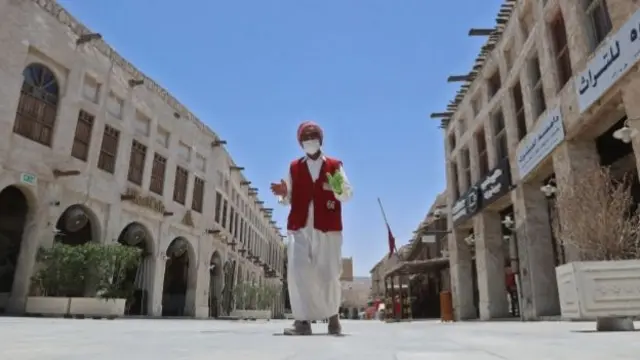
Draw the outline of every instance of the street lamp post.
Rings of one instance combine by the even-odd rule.
[[[515,278],[518,302],[518,314],[521,321],[524,321],[523,310],[523,302],[521,278],[520,265],[518,253],[519,252],[518,247],[517,239],[515,235],[516,223],[509,214],[502,221],[503,226],[507,229],[509,235],[505,235],[504,239],[509,242],[509,246],[511,266]]]

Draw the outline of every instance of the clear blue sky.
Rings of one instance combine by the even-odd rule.
[[[235,161],[246,168],[245,174],[258,188],[267,205],[276,209],[275,216],[280,224],[285,224],[286,209],[278,207],[268,190],[269,183],[284,176],[290,160],[301,155],[295,136],[296,127],[303,119],[314,119],[325,129],[325,153],[341,158],[356,193],[345,214],[344,256],[354,256],[355,275],[369,275],[369,270],[387,251],[386,232],[376,199],[381,198],[399,245],[407,242],[438,193],[445,188],[443,136],[436,120],[428,119],[431,112],[443,111],[459,85],[445,83],[448,75],[468,73],[484,39],[467,37],[470,27],[491,27],[501,0],[199,0],[59,0],[71,13],[93,30],[102,34],[107,42],[142,71],[160,83],[228,142],[228,147]]]

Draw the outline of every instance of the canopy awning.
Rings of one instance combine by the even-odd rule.
[[[405,261],[401,262],[388,271],[385,275],[385,277],[408,275],[412,275],[421,273],[425,273],[439,271],[448,267],[449,267],[449,258],[432,258],[434,259],[421,260]]]

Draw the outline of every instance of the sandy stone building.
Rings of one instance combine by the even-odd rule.
[[[371,298],[384,298],[385,294],[385,276],[389,270],[396,266],[401,260],[401,259],[407,255],[410,249],[410,244],[406,244],[398,248],[397,253],[393,253],[390,257],[387,253],[374,265],[370,271],[371,283]],[[400,278],[394,278],[396,284],[400,283]]]
[[[370,299],[371,283],[371,279],[368,277],[354,277],[348,281],[341,281],[342,297],[341,306],[342,308],[361,309],[367,307],[367,304]]]
[[[353,275],[353,260],[352,256],[347,258],[342,258],[342,262],[341,264],[342,268],[340,280],[343,281],[353,281],[354,276]]]
[[[252,186],[224,147],[226,143],[155,82],[133,66],[52,0],[0,0],[0,176],[0,238],[7,247],[0,251],[0,307],[11,313],[23,313],[29,292],[37,248],[59,241],[74,244],[90,241],[142,247],[146,256],[134,281],[140,295],[137,313],[155,315],[215,316],[233,311],[232,284],[243,281],[281,287],[285,249],[278,228]],[[282,314],[283,299],[279,299],[275,311]]]
[[[640,3],[627,0],[575,0],[519,1],[511,0],[504,3],[496,19],[497,27],[489,29],[471,29],[470,35],[489,37],[471,72],[461,76],[451,76],[448,80],[464,82],[460,90],[445,112],[432,114],[433,118],[441,118],[446,140],[446,159],[450,221],[449,251],[456,317],[489,319],[508,316],[508,308],[505,290],[505,267],[511,265],[518,273],[518,288],[522,316],[525,320],[560,314],[554,266],[576,258],[576,251],[565,247],[552,235],[550,222],[554,218],[553,193],[556,186],[569,186],[574,179],[598,166],[611,166],[617,174],[634,173],[637,188],[637,159],[640,143],[635,136],[640,123],[640,78],[637,72],[640,47]],[[476,271],[478,298],[475,302],[472,274]]]

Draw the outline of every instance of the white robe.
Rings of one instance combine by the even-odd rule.
[[[293,315],[296,320],[323,320],[338,314],[342,296],[340,278],[342,270],[342,231],[324,233],[314,229],[313,201],[309,206],[309,213],[306,226],[300,230],[289,232],[288,257],[288,274],[287,281]],[[341,166],[338,171],[342,174],[344,180],[343,193],[339,195],[335,194],[337,201],[346,202],[352,197],[353,191],[343,168]],[[324,156],[316,160],[305,158],[309,171],[314,182],[318,179],[324,159]],[[292,183],[290,173],[286,178],[288,193],[286,197],[279,200],[281,204],[288,205],[290,201]]]

